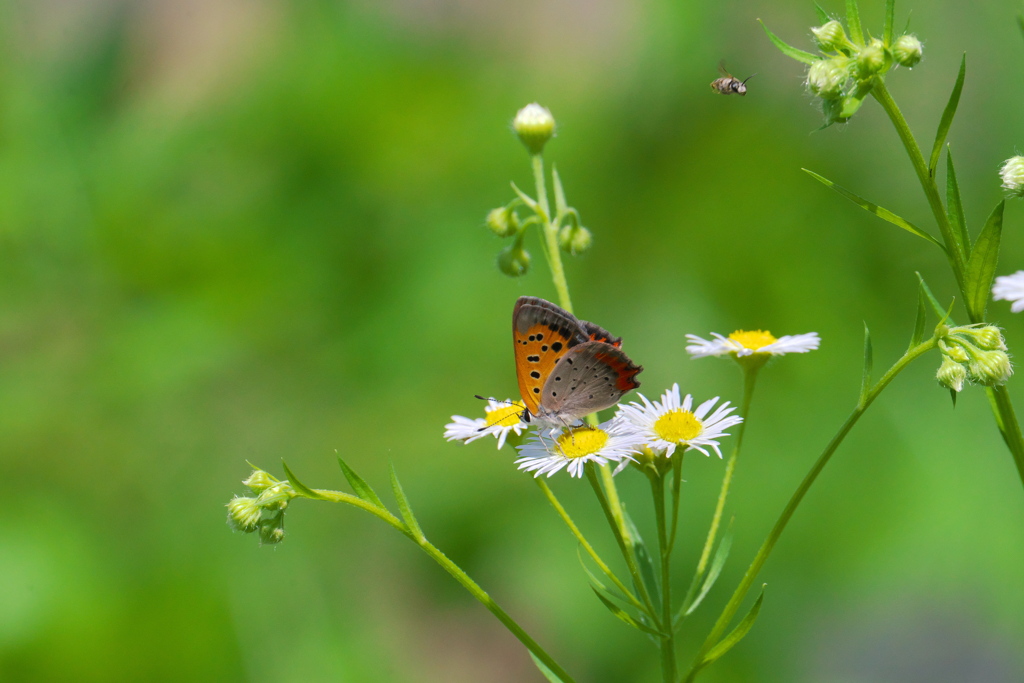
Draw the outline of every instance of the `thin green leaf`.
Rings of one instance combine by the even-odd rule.
[[[653,560],[637,528],[625,508],[623,506],[623,517],[628,531],[642,579],[655,604],[660,603],[660,592]],[[641,586],[637,586],[637,591],[641,590]]]
[[[910,341],[909,348],[915,347],[922,342],[927,315],[925,296],[923,292],[919,289],[918,305],[914,330]]]
[[[950,388],[949,390],[950,392],[952,404],[953,408],[955,409],[957,401],[958,392],[954,389]]]
[[[709,592],[719,577],[730,552],[733,538],[731,531],[731,522],[730,527],[723,537],[716,552],[706,578],[699,593],[689,606],[684,605],[682,610],[683,616],[687,616],[695,610]]]
[[[567,681],[553,672],[532,652],[529,653],[535,665],[550,683],[568,683]]]
[[[578,558],[583,569],[594,586],[610,596],[623,602],[630,603],[630,599],[624,596],[620,593],[604,585],[590,569],[587,565],[582,554],[582,547],[580,544],[577,549]]]
[[[559,175],[556,168],[553,163],[552,168],[552,173],[556,211],[556,215],[560,216],[567,212],[568,208],[563,187],[562,186]]]
[[[941,150],[945,143],[950,128],[957,109],[964,83],[966,63],[966,54],[963,54],[958,75],[954,87],[941,118],[936,134],[929,163],[929,174],[934,178]]]
[[[750,611],[731,633],[724,638],[714,647],[709,651],[702,661],[700,666],[703,667],[712,663],[724,655],[737,644],[751,629],[758,615],[764,596],[765,583],[760,594]]]
[[[778,49],[785,55],[796,60],[809,65],[819,60],[815,55],[793,47],[787,44],[770,31],[764,23],[764,22],[758,19],[769,38]]]
[[[970,258],[971,244],[965,217],[959,188],[951,152],[947,145],[947,215],[953,231],[953,236],[965,262]]]
[[[540,214],[540,207],[536,201],[528,195],[520,190],[513,181],[511,186],[521,200],[532,210]]]
[[[851,39],[855,43],[860,44],[864,44],[864,36],[861,23],[858,5],[856,0],[846,0],[846,7],[847,23]]]
[[[912,13],[913,10],[909,10],[907,20],[903,33],[905,34],[910,32]]]
[[[869,328],[865,321],[864,326],[864,358],[861,389],[860,396],[860,404],[864,405],[871,387],[871,375],[873,367],[873,350]]]
[[[658,636],[662,636],[662,633],[643,624],[633,618],[627,613],[608,599],[599,591],[595,587],[591,586],[594,593],[610,612],[623,622],[639,630]]]
[[[945,247],[931,235],[910,223],[892,212],[857,195],[814,172],[804,168],[803,170],[818,181],[837,192],[870,213],[882,219],[932,243],[945,251]]]
[[[941,306],[929,287],[919,272],[916,273],[919,280],[919,292],[924,295],[928,304],[929,304],[939,320],[944,322],[948,320],[949,325],[955,325],[949,315],[947,310]]]
[[[998,204],[990,215],[976,242],[966,269],[965,286],[967,300],[965,305],[975,321],[983,321],[998,261],[1005,199]]]
[[[325,500],[327,499],[306,486],[300,481],[297,478],[287,465],[282,459],[282,465],[290,486],[304,497],[312,499]]]
[[[827,12],[816,2],[814,4],[817,15],[819,19],[823,24],[829,22],[830,18]]]
[[[886,0],[884,27],[883,40],[886,45],[892,45],[895,37],[894,30],[895,0]]]
[[[413,514],[411,507],[398,479],[393,463],[390,463],[390,475],[393,491],[397,501],[402,517],[410,531],[417,540],[422,541],[426,541],[425,536]]]
[[[386,509],[385,505],[370,486],[338,456],[338,462],[340,467],[351,488],[361,498],[376,505],[382,509]]]

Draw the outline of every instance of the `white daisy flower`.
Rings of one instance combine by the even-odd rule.
[[[685,335],[689,343],[685,349],[695,358],[710,356],[720,356],[732,354],[737,357],[742,357],[758,354],[783,355],[789,353],[802,353],[819,348],[820,338],[816,332],[796,335],[788,335],[778,338],[774,337],[770,332],[760,330],[750,331],[738,330],[725,337],[717,333],[712,333],[713,340],[707,340],[692,334]]]
[[[687,394],[681,402],[678,383],[663,394],[660,401],[651,402],[640,393],[642,404],[634,402],[620,407],[617,418],[634,426],[641,434],[645,443],[655,451],[664,451],[666,457],[671,457],[677,447],[696,449],[708,456],[708,448],[713,449],[718,456],[723,458],[717,440],[728,435],[724,430],[743,421],[742,416],[730,415],[735,409],[728,401],[713,409],[719,397],[706,401],[692,411],[693,397]]]
[[[994,300],[1006,300],[1012,302],[1011,311],[1015,313],[1020,312],[1024,309],[1024,269],[1011,275],[996,277],[992,290]]]
[[[617,473],[633,460],[632,453],[644,444],[644,437],[634,429],[613,419],[596,427],[585,425],[577,427],[557,427],[539,431],[526,443],[517,447],[521,456],[516,462],[520,469],[534,472],[536,478],[545,473],[549,477],[565,467],[572,477],[582,477],[586,463],[593,462],[602,465],[612,462],[618,462]]]
[[[521,401],[500,401],[490,398],[485,411],[485,417],[473,419],[456,415],[452,415],[453,422],[446,425],[444,436],[448,441],[458,440],[467,443],[488,436],[495,436],[498,440],[497,449],[502,449],[510,432],[514,432],[517,436],[529,426],[520,419],[525,408]]]

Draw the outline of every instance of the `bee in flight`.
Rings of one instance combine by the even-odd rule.
[[[746,95],[746,83],[753,75],[749,76],[745,80],[741,81],[730,74],[725,68],[724,61],[719,63],[719,70],[722,76],[714,81],[710,84],[711,88],[717,93],[725,95],[733,94]]]

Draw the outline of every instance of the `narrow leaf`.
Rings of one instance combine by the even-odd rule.
[[[351,488],[361,498],[374,504],[382,509],[386,509],[385,505],[370,486],[338,456],[338,462],[340,467]]]
[[[856,0],[846,0],[846,5],[847,23],[851,39],[855,43],[860,44],[864,44],[864,36],[860,18],[858,5]]]
[[[416,539],[422,541],[426,540],[424,535],[418,523],[413,514],[407,498],[398,479],[393,463],[390,464],[390,474],[393,491],[397,501],[403,519],[411,532]]]
[[[965,262],[970,258],[971,244],[967,227],[951,151],[947,146],[947,215],[953,231],[953,236]]]
[[[785,55],[796,60],[809,65],[819,60],[819,58],[813,54],[790,46],[780,39],[768,29],[764,22],[758,19],[769,38],[778,49]]]
[[[1005,200],[998,204],[990,215],[976,242],[967,266],[965,287],[967,300],[966,305],[974,320],[983,321],[998,260]]]
[[[955,409],[957,401],[958,392],[951,388],[949,390],[950,392],[952,404],[954,409]]]
[[[511,186],[521,200],[532,210],[539,213],[540,209],[538,203],[528,195],[520,190],[513,181]]]
[[[804,168],[803,170],[818,181],[836,191],[840,194],[867,211],[888,222],[930,242],[945,250],[944,246],[929,234],[888,210],[864,199],[814,172]]]
[[[653,560],[639,532],[627,511],[623,507],[623,517],[633,544],[633,549],[642,579],[647,589],[655,604],[660,603],[660,593]],[[641,590],[641,586],[636,586],[637,590]]]
[[[822,24],[826,23],[831,20],[828,14],[816,1],[814,4],[817,15]]]
[[[869,329],[865,321],[864,326],[865,337],[864,342],[864,359],[860,400],[861,405],[863,405],[870,389],[871,381],[871,374],[873,366],[873,349]]]
[[[608,599],[599,591],[591,585],[592,590],[602,603],[614,615],[625,623],[639,630],[658,636],[662,635],[660,632],[645,625],[634,619],[627,613]]]
[[[964,83],[966,63],[966,54],[963,54],[958,75],[953,89],[939,123],[929,162],[929,172],[933,178],[937,166],[941,150],[945,143],[950,128],[957,109]]]
[[[733,537],[730,529],[723,537],[714,557],[707,576],[698,595],[694,599],[692,603],[688,606],[684,605],[684,611],[683,616],[687,616],[695,610],[709,592],[719,577],[731,549],[732,541]]]
[[[565,197],[564,189],[563,189],[558,172],[554,165],[552,165],[552,172],[556,210],[556,215],[560,216],[567,212],[568,206]]]
[[[922,342],[927,315],[925,295],[919,288],[918,304],[914,330],[910,341],[909,348],[913,348]]]
[[[737,644],[751,629],[758,615],[764,596],[764,584],[761,593],[752,607],[750,611],[731,633],[724,638],[713,648],[709,651],[701,663],[701,667],[711,664],[725,654]]]
[[[926,300],[939,320],[953,326],[955,324],[949,316],[949,312],[941,306],[929,287],[919,272],[917,272],[919,283],[919,292],[924,295]]]
[[[306,486],[300,481],[297,478],[287,465],[283,459],[282,464],[285,473],[292,488],[298,492],[304,497],[323,500],[327,499]]]
[[[886,0],[883,41],[887,46],[891,46],[895,38],[894,33],[895,0]]]
[[[590,569],[587,565],[581,551],[581,545],[577,549],[578,558],[583,569],[592,583],[592,587],[603,592],[616,599],[629,603],[630,600],[618,592],[607,587],[602,582]]]
[[[570,683],[553,672],[531,651],[530,655],[535,665],[544,676],[550,683]]]

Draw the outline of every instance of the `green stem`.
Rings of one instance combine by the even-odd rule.
[[[902,113],[880,79],[871,91],[891,120],[910,158],[943,237],[951,265],[963,300],[967,301],[964,255],[956,246],[957,242],[953,237],[952,230],[934,179],[929,172],[928,166]],[[1022,484],[1024,484],[1024,437],[1006,388],[1002,386],[987,388],[991,407],[999,429],[1015,463]],[[984,322],[968,310],[968,315],[972,323]]]
[[[759,371],[763,364],[752,363],[742,365],[744,372],[744,393],[740,410],[743,421],[739,424],[733,450],[727,463],[725,472],[716,507],[708,534],[696,571],[697,576],[691,586],[690,592],[694,591],[706,569],[720,524],[735,468],[748,422],[751,402]]]
[[[598,479],[595,466],[588,463],[585,468],[587,476],[597,497],[619,547],[631,576],[648,613],[652,615],[657,613],[640,573],[629,536],[623,533],[614,516],[604,491]],[[659,630],[665,627],[659,624]]]
[[[661,595],[662,599],[661,628],[664,634],[660,643],[663,677],[664,683],[675,683],[677,674],[675,654],[675,650],[671,592],[671,571],[670,567],[671,547],[668,537],[665,509],[664,478],[663,474],[650,474],[650,478],[656,514],[661,562]]]
[[[621,581],[601,558],[569,516],[567,512],[557,499],[544,480],[538,477],[534,479],[551,504],[584,549],[601,570],[614,584],[617,588],[636,609],[643,611],[647,610],[644,606],[628,588]]]
[[[475,582],[440,550],[424,538],[419,538],[400,520],[388,511],[358,497],[342,492],[326,490],[313,490],[323,500],[346,503],[370,512],[404,534],[414,542],[492,613],[521,643],[563,681],[573,683],[574,679],[514,620]]]
[[[953,229],[950,223],[937,187],[929,170],[928,165],[901,111],[889,93],[882,79],[877,78],[872,93],[892,122],[907,152],[941,233],[949,260],[960,290],[964,291],[965,256],[953,234]]]
[[[869,391],[862,402],[855,408],[814,464],[794,493],[755,557],[697,654],[685,679],[688,682],[693,681],[703,666],[704,657],[719,641],[744,599],[789,521],[806,494],[845,437],[875,399],[892,381],[895,377],[913,361],[936,346],[937,340],[933,338],[908,350]]]

